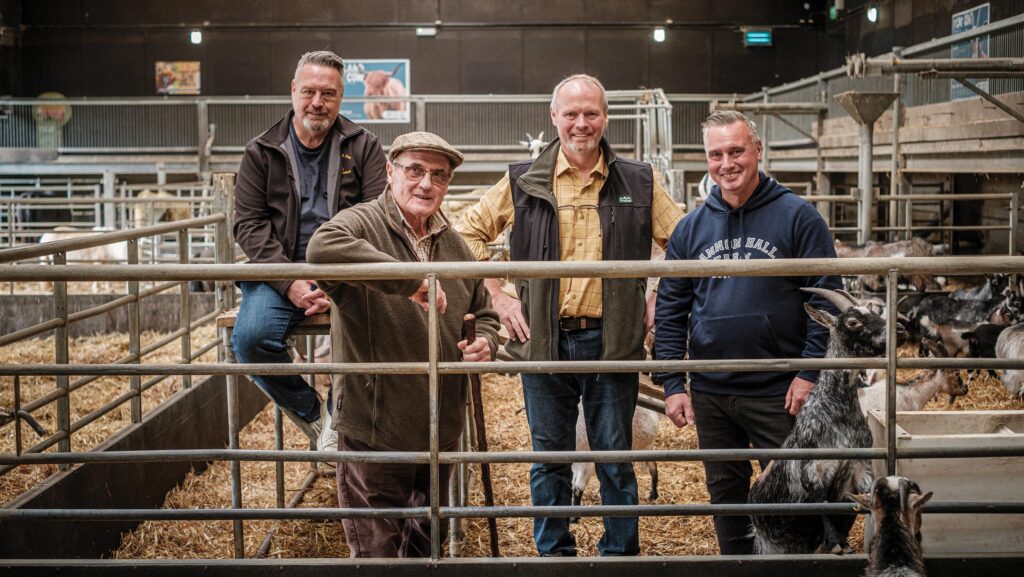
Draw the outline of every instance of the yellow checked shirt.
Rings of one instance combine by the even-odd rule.
[[[571,165],[560,149],[555,168],[554,189],[558,210],[561,261],[597,261],[602,259],[601,229],[598,208],[598,196],[609,171],[603,155],[587,176]],[[486,192],[479,202],[467,211],[455,228],[465,240],[478,260],[488,260],[490,252],[486,245],[514,222],[514,208],[508,172]],[[561,278],[559,291],[560,317],[602,317],[602,286],[600,278]],[[655,177],[652,197],[652,239],[664,250],[667,246],[669,237],[684,213],[672,200]]]

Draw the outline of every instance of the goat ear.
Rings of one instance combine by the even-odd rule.
[[[917,494],[912,494],[908,496],[908,504],[912,510],[919,510],[930,500],[934,493],[930,491],[923,495]]]
[[[521,146],[528,147],[529,147],[530,143],[526,141],[518,141],[518,142]]]
[[[836,326],[836,317],[835,317],[828,313],[814,308],[805,302],[804,305],[805,310],[810,317],[818,323],[831,330]]]

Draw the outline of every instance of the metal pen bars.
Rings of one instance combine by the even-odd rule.
[[[56,365],[20,365],[0,367],[0,375],[54,374],[67,379],[69,375],[228,374],[230,449],[219,451],[147,451],[101,454],[71,452],[70,435],[74,425],[62,421],[61,453],[0,456],[0,465],[11,466],[36,463],[114,462],[120,460],[231,460],[233,487],[232,508],[200,511],[116,510],[45,510],[0,512],[0,518],[107,519],[111,518],[184,519],[232,519],[235,529],[235,555],[243,557],[241,520],[253,518],[337,518],[345,516],[430,517],[434,560],[440,557],[442,521],[463,517],[562,515],[692,515],[757,513],[762,514],[807,514],[854,510],[853,504],[752,506],[662,505],[619,509],[589,506],[548,509],[528,507],[439,507],[438,465],[442,463],[490,462],[686,460],[720,460],[742,458],[796,459],[841,456],[886,459],[890,472],[896,458],[1024,456],[1015,449],[897,450],[892,433],[883,449],[797,451],[775,450],[537,453],[441,453],[438,448],[437,391],[439,374],[499,371],[504,373],[573,371],[710,370],[725,368],[750,371],[814,367],[889,367],[889,401],[887,417],[890,432],[895,421],[894,368],[998,366],[1002,368],[1024,368],[1024,360],[979,361],[975,359],[897,359],[891,346],[885,359],[674,361],[503,363],[443,363],[438,360],[437,337],[426,343],[429,361],[391,364],[323,364],[265,365],[201,364],[141,365],[137,364],[73,365],[60,358]],[[822,274],[887,274],[890,283],[887,295],[890,329],[895,326],[895,278],[899,271],[938,274],[1014,273],[1024,269],[1024,257],[938,257],[897,259],[807,259],[763,261],[536,263],[417,263],[354,265],[190,265],[80,266],[0,265],[0,277],[18,280],[32,278],[62,282],[93,279],[181,281],[198,278],[211,280],[312,278],[335,279],[429,278],[430,282],[430,327],[437,326],[435,281],[448,278],[604,276],[615,277],[738,275],[763,276]],[[321,374],[351,371],[429,375],[431,407],[430,450],[424,453],[360,453],[334,452],[242,451],[238,443],[238,413],[235,377],[246,374]],[[430,505],[421,509],[359,510],[267,510],[243,508],[240,477],[241,461],[314,461],[329,460],[430,463],[432,476]],[[1021,511],[1021,503],[947,503],[929,506],[925,511],[1007,513]],[[234,260],[222,236],[218,245],[222,262]],[[59,391],[58,400],[67,400],[68,383]],[[233,292],[227,291],[219,303],[226,307]],[[125,239],[136,233],[122,232],[109,234]],[[8,251],[1,251],[0,262],[11,261]],[[18,258],[38,251],[17,249]],[[230,360],[230,347],[224,346],[225,357]],[[73,249],[81,238],[64,246]],[[58,326],[67,326],[62,316]]]

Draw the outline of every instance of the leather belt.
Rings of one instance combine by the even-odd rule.
[[[561,331],[566,332],[571,332],[580,330],[601,328],[602,318],[584,317],[564,317],[559,319],[559,326]]]

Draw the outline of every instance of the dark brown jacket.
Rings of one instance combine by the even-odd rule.
[[[332,308],[332,361],[347,363],[428,362],[428,340],[427,313],[408,299],[419,287],[422,280],[358,281],[318,281],[336,303]],[[381,450],[424,451],[429,449],[429,418],[428,375],[377,375],[348,373],[333,376],[334,425],[338,432]],[[400,232],[401,220],[389,190],[375,200],[341,212],[319,228],[310,241],[306,256],[310,264],[418,262],[418,258],[409,240]],[[489,340],[493,359],[496,350],[499,323],[481,279],[439,281],[447,297],[447,312],[439,317],[439,360],[448,363],[462,360],[456,344],[460,341],[463,315],[476,314],[478,335]],[[465,375],[440,375],[439,388],[439,425],[441,450],[453,449],[462,430],[467,391]],[[450,228],[436,235],[431,246],[430,261],[475,261],[471,251],[459,235]]]
[[[234,236],[251,263],[290,263],[298,240],[301,203],[294,150],[289,136],[289,123],[292,117],[290,112],[282,120],[247,144],[237,177],[234,201]],[[331,128],[328,190],[328,206],[332,215],[343,209],[379,196],[386,185],[385,156],[376,136],[362,127],[339,115]],[[280,294],[285,295],[292,280],[268,281]]]

